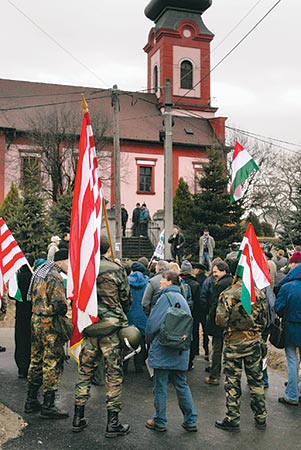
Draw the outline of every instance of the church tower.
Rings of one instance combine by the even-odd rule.
[[[172,92],[173,114],[177,115],[192,112],[197,115],[210,119],[214,118],[217,108],[211,107],[210,77],[210,45],[214,36],[212,32],[207,29],[202,18],[202,13],[212,5],[212,0],[151,0],[145,9],[145,15],[156,24],[149,33],[148,42],[144,49],[148,56],[148,90],[157,94],[159,104],[163,104],[163,88],[166,77],[171,80]]]

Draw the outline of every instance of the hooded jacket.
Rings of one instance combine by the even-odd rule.
[[[279,284],[280,289],[277,295],[274,307],[276,313],[284,319],[285,341],[285,347],[301,347],[301,263],[292,268],[286,276]]]
[[[139,271],[136,271],[131,273],[128,277],[130,287],[132,296],[132,303],[130,311],[127,314],[129,325],[135,325],[140,331],[142,335],[145,335],[145,331],[147,319],[147,317],[143,311],[142,306],[142,298],[148,281],[148,277]]]

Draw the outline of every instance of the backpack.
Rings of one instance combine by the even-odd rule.
[[[181,279],[181,293],[186,300],[190,308],[191,311],[193,307],[193,305],[192,293],[190,285],[183,279]]]
[[[159,341],[161,345],[171,349],[182,351],[189,350],[191,343],[192,339],[193,319],[191,315],[187,312],[181,308],[180,303],[174,300],[170,295],[166,294],[170,306],[168,308],[163,322],[160,328],[159,335]]]

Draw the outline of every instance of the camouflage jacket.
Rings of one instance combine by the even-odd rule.
[[[32,313],[36,315],[48,316],[52,316],[57,314],[61,315],[65,315],[67,311],[67,302],[63,279],[60,273],[61,271],[60,267],[53,262],[48,262],[36,271],[33,276],[30,288],[32,305]]]
[[[248,315],[242,305],[240,299],[242,288],[242,281],[239,280],[220,295],[216,313],[216,321],[217,325],[224,327],[224,341],[226,346],[236,348],[242,351],[247,348],[251,347],[253,343],[261,341],[261,333],[266,326],[267,316],[267,308],[265,296],[261,291],[255,288],[256,296],[256,303],[252,305],[252,311],[251,315]]]
[[[116,325],[124,326],[128,324],[126,315],[125,313],[129,311],[131,305],[130,288],[124,268],[118,264],[102,256],[100,263],[99,274],[97,278],[98,317],[104,322],[112,322]]]

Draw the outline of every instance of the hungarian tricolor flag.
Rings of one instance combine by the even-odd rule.
[[[252,172],[259,170],[258,166],[249,154],[240,143],[236,142],[234,147],[234,151],[232,165],[232,182],[230,188],[230,199],[231,203],[232,203],[242,198],[243,194],[242,189],[242,185],[246,180]]]
[[[236,274],[242,278],[242,286],[241,301],[244,308],[249,315],[251,312],[251,305],[256,302],[255,287],[254,289],[255,284],[257,288],[262,289],[270,285],[271,281],[267,260],[256,236],[253,225],[250,223],[247,228],[246,232],[240,247],[239,262],[237,267]]]
[[[72,301],[72,319],[74,327],[74,332],[70,341],[70,355],[78,361],[82,338],[81,331],[90,324],[98,320],[96,279],[99,271],[100,257],[100,235],[102,212],[102,205],[101,182],[95,148],[94,138],[86,102],[83,98],[84,113],[80,138],[79,153],[72,207],[70,232],[69,259],[67,286],[67,295]]]
[[[0,218],[0,306],[1,304],[1,298],[6,290],[6,285],[10,280],[14,279],[16,272],[25,264],[29,265],[27,260],[13,236],[7,226],[3,218]]]

